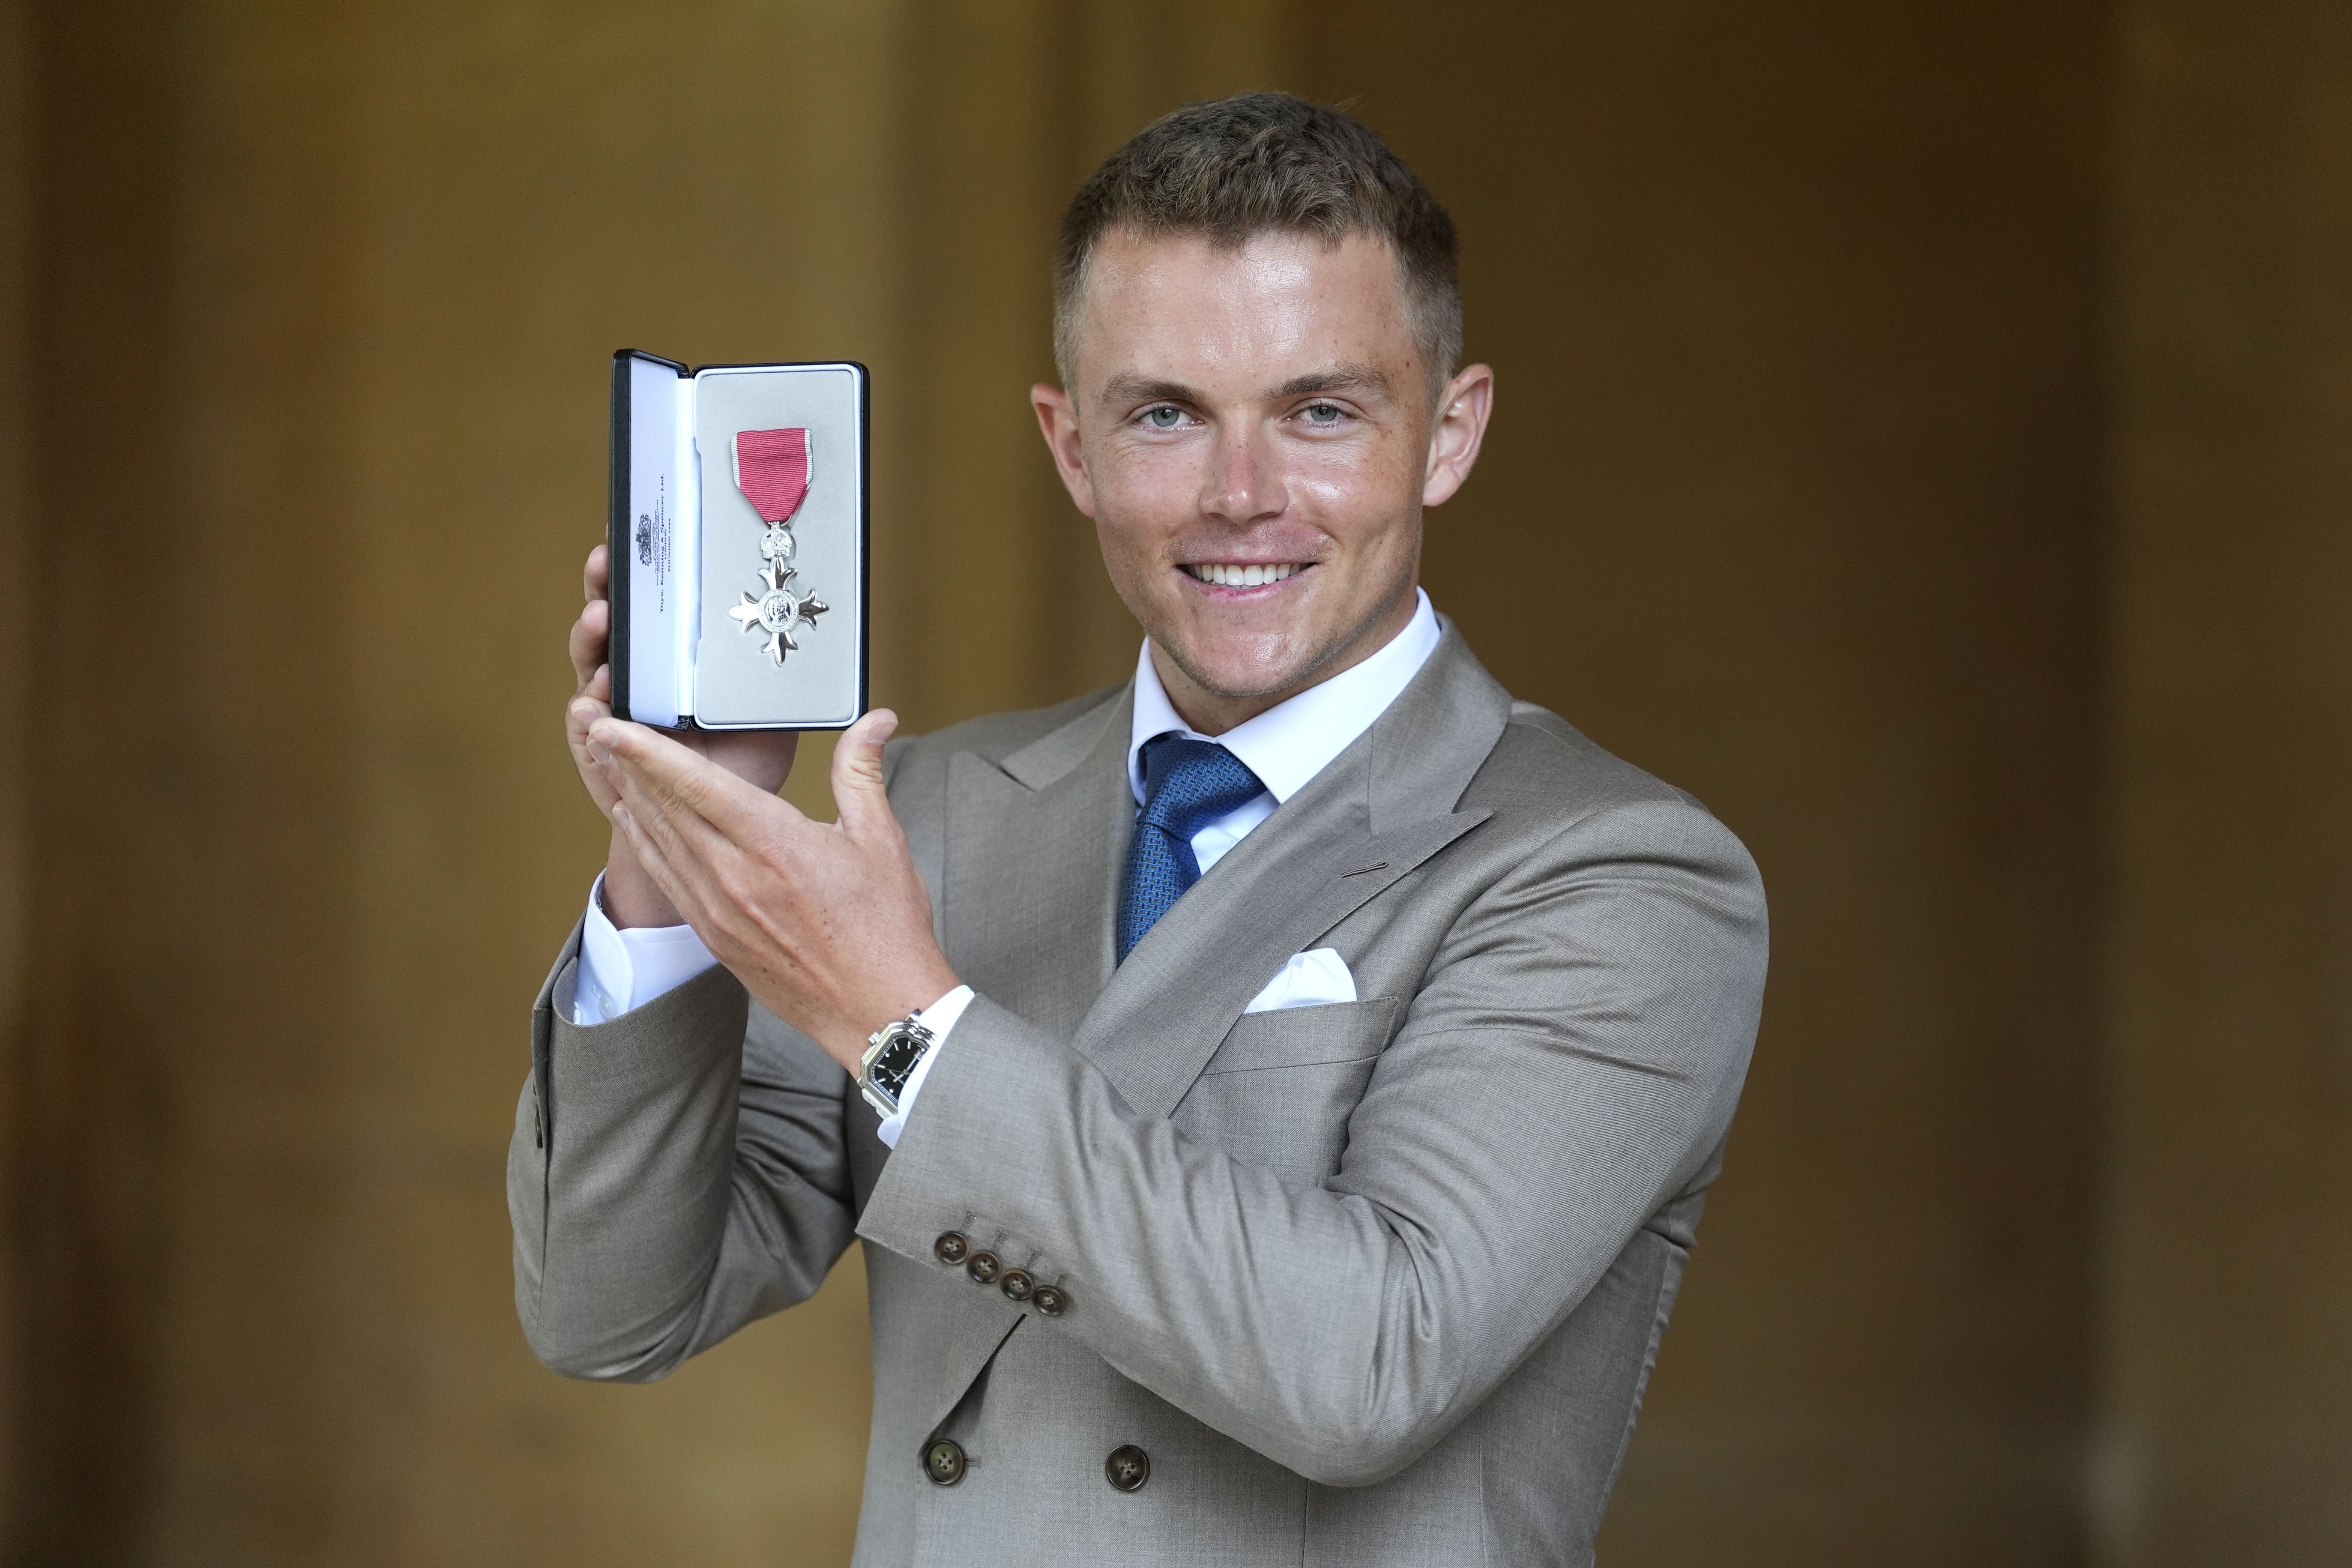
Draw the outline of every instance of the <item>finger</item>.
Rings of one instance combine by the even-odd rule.
[[[646,726],[608,719],[592,727],[592,739],[618,763],[635,773],[652,797],[707,820],[736,842],[749,844],[779,831],[789,832],[807,821],[797,810],[771,793],[760,789],[693,750]]]
[[[610,574],[609,552],[606,545],[600,543],[593,548],[587,556],[583,571],[583,593],[586,600],[592,602],[609,598]]]
[[[714,771],[698,752],[669,733],[644,724],[607,717],[590,725],[589,741],[616,766],[633,775],[640,792],[667,809],[677,808],[698,813],[714,785],[709,774]]]
[[[593,762],[602,763],[604,755],[589,738],[589,731],[597,721],[608,715],[609,708],[604,702],[591,693],[583,693],[576,697],[567,707],[565,714],[567,735],[572,743]]]
[[[585,714],[568,709],[565,722],[567,741],[582,782],[597,810],[609,817],[620,796],[611,769],[605,765],[602,756],[586,738]]]
[[[607,767],[617,791],[637,814],[642,828],[659,837],[674,855],[682,847],[682,836],[691,832],[716,832],[688,796],[697,787],[692,783],[682,787],[647,771],[634,759],[615,750],[606,750]],[[597,738],[610,733],[614,726],[601,721],[591,727],[591,746],[598,744]]]
[[[610,637],[610,609],[607,604],[601,600],[589,603],[572,625],[568,641],[568,651],[574,668],[577,687],[584,688],[598,667],[607,660]]]
[[[748,795],[752,805],[790,811],[780,801],[758,791],[678,742],[644,726],[606,720],[591,725],[592,745],[598,737],[613,737],[608,771],[621,795],[635,808],[645,830],[658,837],[683,873],[690,860],[711,866],[732,865],[771,831],[755,809],[747,816],[735,795]]]
[[[692,905],[710,913],[722,902],[719,867],[740,862],[741,853],[719,832],[700,816],[650,792],[642,777],[623,764],[612,770],[619,798],[614,808],[616,826],[625,816],[633,826],[632,843],[645,842],[660,858],[676,882],[688,889]],[[682,911],[689,906],[672,897]]]
[[[868,711],[841,736],[831,762],[831,782],[842,830],[852,838],[866,837],[877,832],[897,833],[898,828],[887,800],[883,770],[885,745],[898,725],[896,714],[886,708]]]
[[[614,804],[610,819],[625,838],[639,863],[675,910],[700,934],[709,930],[709,912],[698,884],[689,881],[664,854],[654,836],[648,833],[635,813],[631,812],[625,804]]]

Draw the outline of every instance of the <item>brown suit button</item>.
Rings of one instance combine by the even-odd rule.
[[[1005,1270],[1001,1278],[1000,1288],[1006,1298],[1015,1302],[1030,1300],[1034,1288],[1034,1280],[1026,1271],[1016,1268]]]
[[[940,1235],[934,1243],[934,1256],[943,1264],[953,1266],[962,1262],[970,1251],[970,1245],[967,1237],[959,1232],[951,1230]]]
[[[1067,1300],[1065,1292],[1053,1286],[1041,1286],[1034,1289],[1032,1299],[1033,1307],[1040,1315],[1050,1318],[1059,1317],[1066,1310]]]
[[[1113,1450],[1106,1461],[1105,1471],[1108,1481],[1115,1489],[1130,1493],[1140,1490],[1149,1479],[1150,1461],[1147,1454],[1138,1447],[1128,1445]]]
[[[936,1484],[944,1487],[955,1486],[964,1477],[967,1464],[966,1457],[958,1444],[951,1440],[942,1438],[932,1442],[924,1451],[922,1463],[928,1478]]]
[[[1001,1268],[1000,1260],[992,1254],[983,1250],[971,1253],[966,1264],[966,1272],[972,1281],[983,1285],[994,1282],[998,1278]]]

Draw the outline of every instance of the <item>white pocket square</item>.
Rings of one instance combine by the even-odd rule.
[[[1355,1002],[1359,999],[1351,972],[1335,949],[1321,948],[1294,954],[1244,1010],[1245,1014],[1316,1005]]]

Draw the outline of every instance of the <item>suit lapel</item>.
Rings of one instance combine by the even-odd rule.
[[[1428,663],[1379,721],[1221,861],[1163,916],[1101,990],[1076,1033],[1075,1047],[1096,1062],[1135,1110],[1150,1116],[1171,1112],[1247,1004],[1286,960],[1486,818],[1485,812],[1454,813],[1452,808],[1503,731],[1510,702],[1449,626]]]
[[[1134,816],[1126,764],[1132,697],[1108,701],[998,763],[967,752],[950,758],[942,926],[949,962],[967,984],[1052,1033],[1066,1038],[1087,1013],[1112,972],[1114,910],[1120,868]]]
[[[1437,816],[1378,837],[1363,832],[1361,813],[1337,814],[1278,843],[1280,849],[1242,860],[1245,849],[1280,820],[1277,812],[1172,907],[1118,968],[1074,1043],[1097,1064],[1133,1109],[1149,1116],[1172,1112],[1246,1005],[1287,960],[1489,815],[1476,812]]]

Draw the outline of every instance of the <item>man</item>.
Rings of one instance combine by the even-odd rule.
[[[1072,205],[1056,275],[1059,386],[1032,392],[1052,457],[1148,640],[1128,687],[903,741],[878,711],[843,736],[832,772],[840,823],[814,825],[779,799],[791,739],[665,735],[609,717],[601,553],[571,644],[582,687],[568,713],[574,758],[614,835],[593,906],[545,990],[509,1169],[520,1312],[541,1359],[581,1377],[646,1379],[815,1289],[854,1233],[866,1243],[876,1386],[858,1563],[1586,1563],[1743,1079],[1765,972],[1764,899],[1741,846],[1696,805],[1500,689],[1417,587],[1423,508],[1447,500],[1474,465],[1493,399],[1487,367],[1462,368],[1452,226],[1415,177],[1362,125],[1290,97],[1253,95],[1178,111],[1115,153]]]

